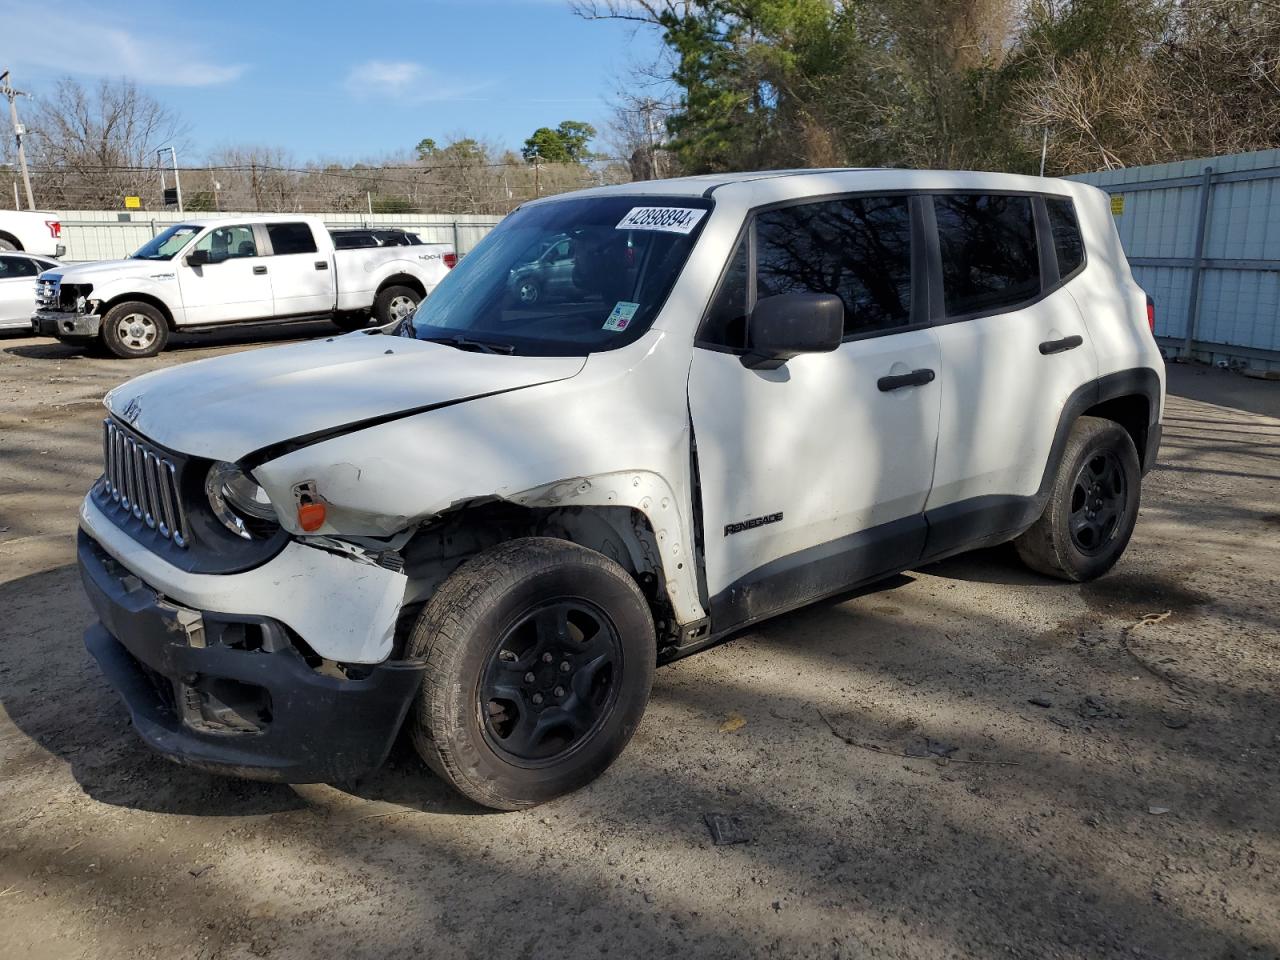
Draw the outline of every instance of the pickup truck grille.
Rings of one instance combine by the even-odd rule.
[[[36,284],[36,303],[37,309],[42,310],[56,311],[60,309],[61,285],[61,276],[56,276],[51,278],[39,279]]]
[[[179,492],[177,467],[162,452],[130,434],[108,417],[104,422],[105,494],[109,495],[111,504],[142,522],[179,547],[186,548],[190,542],[189,528]]]

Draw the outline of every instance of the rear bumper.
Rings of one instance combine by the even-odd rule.
[[[78,557],[83,584],[100,622],[87,629],[84,642],[126,705],[138,734],[155,750],[176,762],[226,775],[286,782],[329,782],[349,779],[376,769],[385,759],[419,686],[425,665],[421,660],[390,661],[349,670],[346,676],[318,672],[309,664],[284,624],[267,617],[213,613],[177,604],[142,582],[83,532],[79,532]]]
[[[33,335],[56,337],[63,336],[92,337],[98,334],[101,323],[101,317],[95,314],[59,311],[39,310],[31,318],[31,328]]]

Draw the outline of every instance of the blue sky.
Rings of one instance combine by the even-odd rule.
[[[218,4],[107,0],[45,4],[0,0],[0,65],[12,68],[16,86],[39,94],[65,73],[81,79],[126,76],[178,113],[189,124],[190,162],[222,146],[254,144],[282,147],[298,161],[372,159],[410,148],[426,135],[442,142],[461,132],[516,149],[535,128],[577,118],[604,128],[611,98],[634,64],[652,62],[660,43],[657,33],[618,22],[586,22],[570,13],[568,0],[367,0],[363,3],[286,0],[231,1]]]

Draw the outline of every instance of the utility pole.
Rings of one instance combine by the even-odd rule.
[[[644,116],[648,138],[650,176],[654,179],[660,179],[658,164],[657,149],[653,113],[657,106],[657,102],[650,98],[643,101],[640,110]]]
[[[1042,149],[1042,153],[1040,163],[1040,176],[1044,178],[1047,158],[1047,149],[1049,133],[1049,127],[1045,126],[1043,130]]]
[[[172,161],[172,166],[175,178],[175,185],[178,210],[179,216],[183,215],[184,211],[183,199],[178,164],[176,156],[176,148],[172,146],[159,148],[157,151],[157,159],[166,151],[170,153]],[[163,173],[162,175],[162,189],[164,184]]]
[[[13,88],[10,82],[10,72],[7,68],[0,75],[0,93],[7,97],[9,103],[10,115],[17,148],[17,154],[23,177],[28,205],[28,209],[34,211],[35,207],[24,147],[25,128],[20,123],[16,106],[16,97],[29,95],[24,92]]]

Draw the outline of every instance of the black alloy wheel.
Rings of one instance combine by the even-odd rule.
[[[529,611],[507,631],[495,648],[482,681],[478,702],[482,711],[485,734],[493,748],[512,762],[524,765],[553,764],[591,736],[609,713],[616,699],[615,671],[621,672],[622,647],[616,628],[604,613],[586,601],[564,599],[552,601]]]
[[[1104,550],[1122,524],[1126,508],[1127,491],[1124,469],[1115,453],[1110,450],[1102,450],[1082,464],[1076,476],[1073,486],[1069,527],[1073,543],[1081,552],[1093,556]]]

